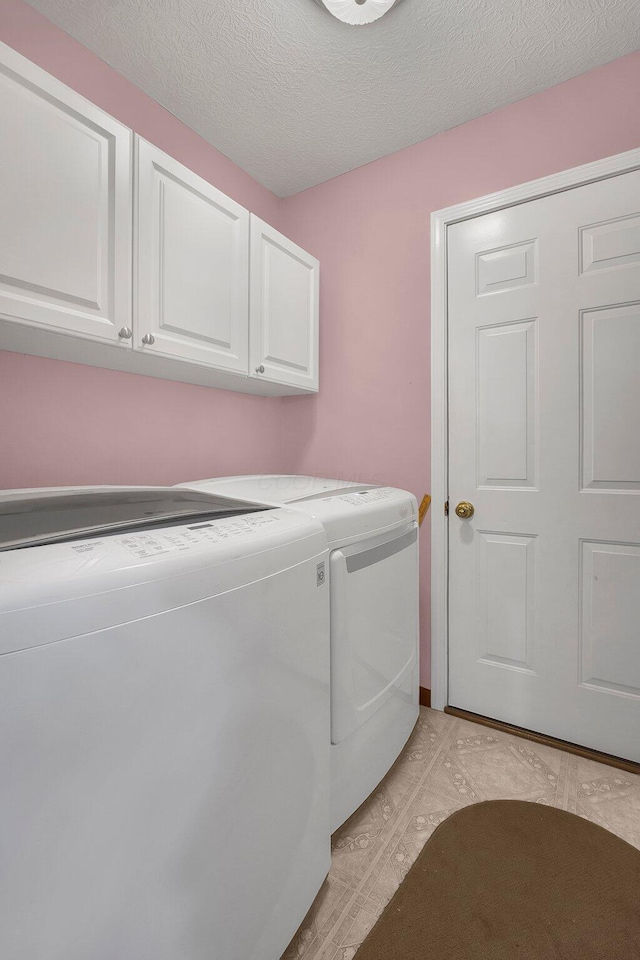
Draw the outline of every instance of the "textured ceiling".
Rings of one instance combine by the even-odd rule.
[[[640,0],[405,0],[376,23],[358,27],[343,25],[313,0],[30,0],[31,4],[153,97],[276,194],[288,195],[541,90],[640,47]]]

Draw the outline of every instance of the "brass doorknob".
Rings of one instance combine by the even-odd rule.
[[[474,508],[473,504],[467,501],[462,501],[455,507],[455,512],[458,517],[462,519],[468,519],[472,517],[474,513]]]

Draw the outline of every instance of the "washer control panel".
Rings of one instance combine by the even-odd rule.
[[[136,556],[142,559],[173,553],[183,553],[199,547],[233,540],[242,537],[249,537],[264,530],[269,525],[279,523],[279,517],[271,512],[267,512],[215,521],[204,521],[194,525],[162,530],[135,533],[127,536],[114,538],[115,542]]]

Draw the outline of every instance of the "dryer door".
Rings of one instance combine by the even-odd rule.
[[[332,743],[337,744],[353,732],[394,696],[412,702],[418,695],[413,678],[418,656],[418,528],[414,522],[387,533],[332,552],[330,563],[331,587],[331,679]]]

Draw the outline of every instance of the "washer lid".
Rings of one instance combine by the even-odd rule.
[[[353,484],[346,488],[344,484],[340,487],[303,496],[293,497],[286,501],[287,504],[293,504],[304,503],[315,500],[322,499],[324,500],[339,496],[343,496],[347,493],[349,494],[362,493],[376,488],[371,484],[362,485]]]
[[[238,497],[245,497],[250,500],[279,504],[299,503],[311,500],[336,496],[357,490],[372,489],[371,484],[343,480],[296,475],[251,475],[217,478],[189,483],[191,489],[204,489],[217,493]]]
[[[268,506],[249,503],[226,496],[181,488],[106,487],[102,488],[67,488],[44,490],[17,491],[0,495],[0,551],[142,530],[186,522],[237,516],[272,509]]]

